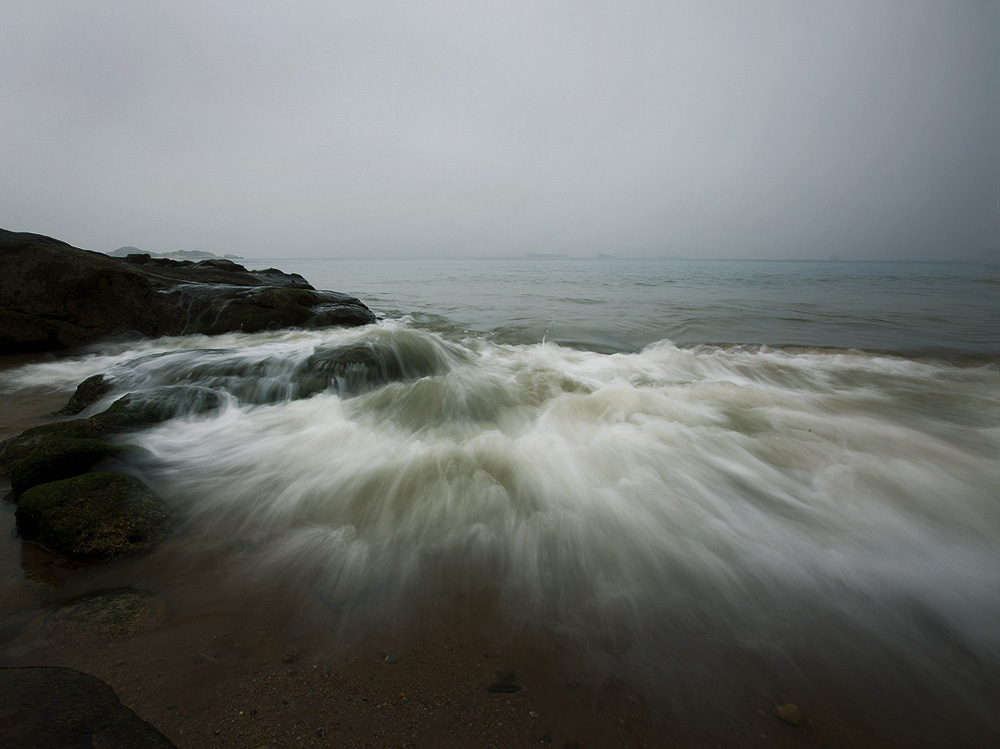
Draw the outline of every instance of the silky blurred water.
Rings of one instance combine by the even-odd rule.
[[[18,366],[0,373],[0,396],[11,402],[42,392],[66,393],[90,374],[103,373],[115,389],[83,415],[99,411],[126,392],[162,390],[190,399],[190,386],[213,389],[225,397],[216,411],[186,414],[126,438],[149,451],[133,468],[177,509],[194,548],[247,550],[237,566],[238,585],[302,587],[327,610],[371,622],[417,610],[437,597],[496,592],[512,625],[547,629],[615,653],[666,678],[698,651],[751,652],[772,665],[820,682],[836,674],[905,702],[935,690],[985,720],[997,691],[1000,662],[1000,385],[997,366],[997,270],[964,264],[880,265],[595,260],[346,262],[312,260],[280,263],[318,286],[357,294],[385,319],[369,328],[197,336],[95,346],[81,355]],[[316,362],[339,351],[367,351],[375,368],[341,367],[330,380],[315,385]]]

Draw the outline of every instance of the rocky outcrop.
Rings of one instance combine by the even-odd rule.
[[[104,411],[91,417],[90,421],[99,434],[108,434],[143,428],[175,417],[206,413],[222,406],[224,398],[218,391],[203,387],[190,385],[175,385],[158,387],[126,394],[114,402]]]
[[[16,514],[17,530],[22,539],[36,542],[71,561],[91,563],[147,552],[159,544],[171,529],[173,519],[171,513],[156,493],[132,475],[98,471],[35,486],[19,496]]]
[[[168,749],[174,745],[162,734],[123,705],[111,687],[96,677],[68,668],[29,668],[0,668],[0,723],[3,727],[0,747],[103,747],[110,749],[141,747],[152,749]]]
[[[85,440],[101,437],[101,431],[88,419],[75,419],[67,421],[54,422],[33,427],[0,443],[0,476],[10,476],[17,465],[28,457],[36,448],[43,447],[51,441],[61,439]]]
[[[112,459],[131,449],[127,446],[115,445],[99,439],[53,438],[37,446],[14,466],[10,474],[12,500],[16,501],[17,497],[26,491],[41,484],[73,477],[89,470],[101,461]]]
[[[0,229],[0,354],[72,348],[110,335],[155,336],[238,331],[251,332],[288,327],[352,326],[375,322],[374,313],[356,298],[334,292],[315,290],[300,276],[271,269],[252,271],[234,262],[220,258],[195,262],[153,258],[134,254],[122,259],[73,247],[64,242],[37,234],[15,233]]]

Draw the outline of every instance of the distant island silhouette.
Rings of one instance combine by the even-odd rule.
[[[157,253],[143,250],[133,246],[124,246],[106,254],[115,257],[125,257],[131,254],[147,254],[152,257],[161,258],[166,258],[182,260],[192,260],[209,259],[221,257],[229,259],[243,259],[243,257],[238,255],[229,253],[221,256],[215,254],[211,252],[198,250],[179,250],[166,253]]]

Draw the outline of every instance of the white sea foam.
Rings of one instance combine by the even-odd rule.
[[[344,395],[334,388],[309,398],[254,405],[236,403],[219,414],[170,422],[133,438],[157,457],[145,470],[202,534],[219,542],[245,538],[262,544],[255,558],[270,574],[302,578],[342,607],[360,600],[391,605],[432,588],[495,585],[518,610],[572,629],[606,621],[641,631],[665,615],[700,618],[710,611],[761,622],[780,600],[806,611],[865,600],[914,599],[943,619],[979,652],[997,657],[1000,601],[994,574],[1000,567],[1000,505],[997,501],[1000,408],[991,372],[856,353],[790,353],[755,349],[681,349],[663,342],[636,354],[603,355],[551,345],[501,346],[470,338],[460,345],[398,324],[324,335],[325,344],[345,339],[444,352],[432,374]],[[254,350],[275,364],[253,376],[287,377],[313,350],[320,339],[292,337]],[[855,610],[863,626],[875,631],[882,623]],[[245,351],[217,351],[211,355],[239,360]],[[140,371],[170,357],[139,362]]]
[[[917,657],[939,685],[954,677],[958,657],[994,670],[1000,660],[1000,501],[1000,408],[994,367],[971,368],[860,353],[702,347],[687,350],[662,341],[638,353],[600,354],[547,344],[501,345],[476,337],[453,342],[398,322],[359,330],[219,338],[152,343],[145,352],[79,359],[76,379],[102,365],[120,388],[200,382],[221,363],[233,376],[207,383],[233,392],[227,408],[207,415],[176,419],[128,438],[152,454],[141,470],[187,519],[189,532],[209,546],[249,541],[256,551],[240,562],[248,586],[261,578],[301,585],[337,611],[397,612],[437,593],[496,589],[512,616],[584,636],[650,645],[680,632],[711,631],[770,648],[798,637],[814,644],[838,642],[835,658],[870,662],[873,672],[888,658]],[[426,365],[399,380],[347,390],[336,382],[308,398],[286,397],[315,351],[349,344],[370,346]],[[70,382],[65,362],[35,365],[31,371]]]

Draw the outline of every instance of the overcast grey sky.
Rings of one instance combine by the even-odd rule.
[[[522,255],[526,252],[723,257],[802,257],[929,258],[974,257],[986,246],[1000,246],[1000,0],[553,1],[279,2],[4,0],[0,4],[0,227],[54,235],[79,246],[108,251],[127,243],[151,250],[200,249],[254,256]]]

